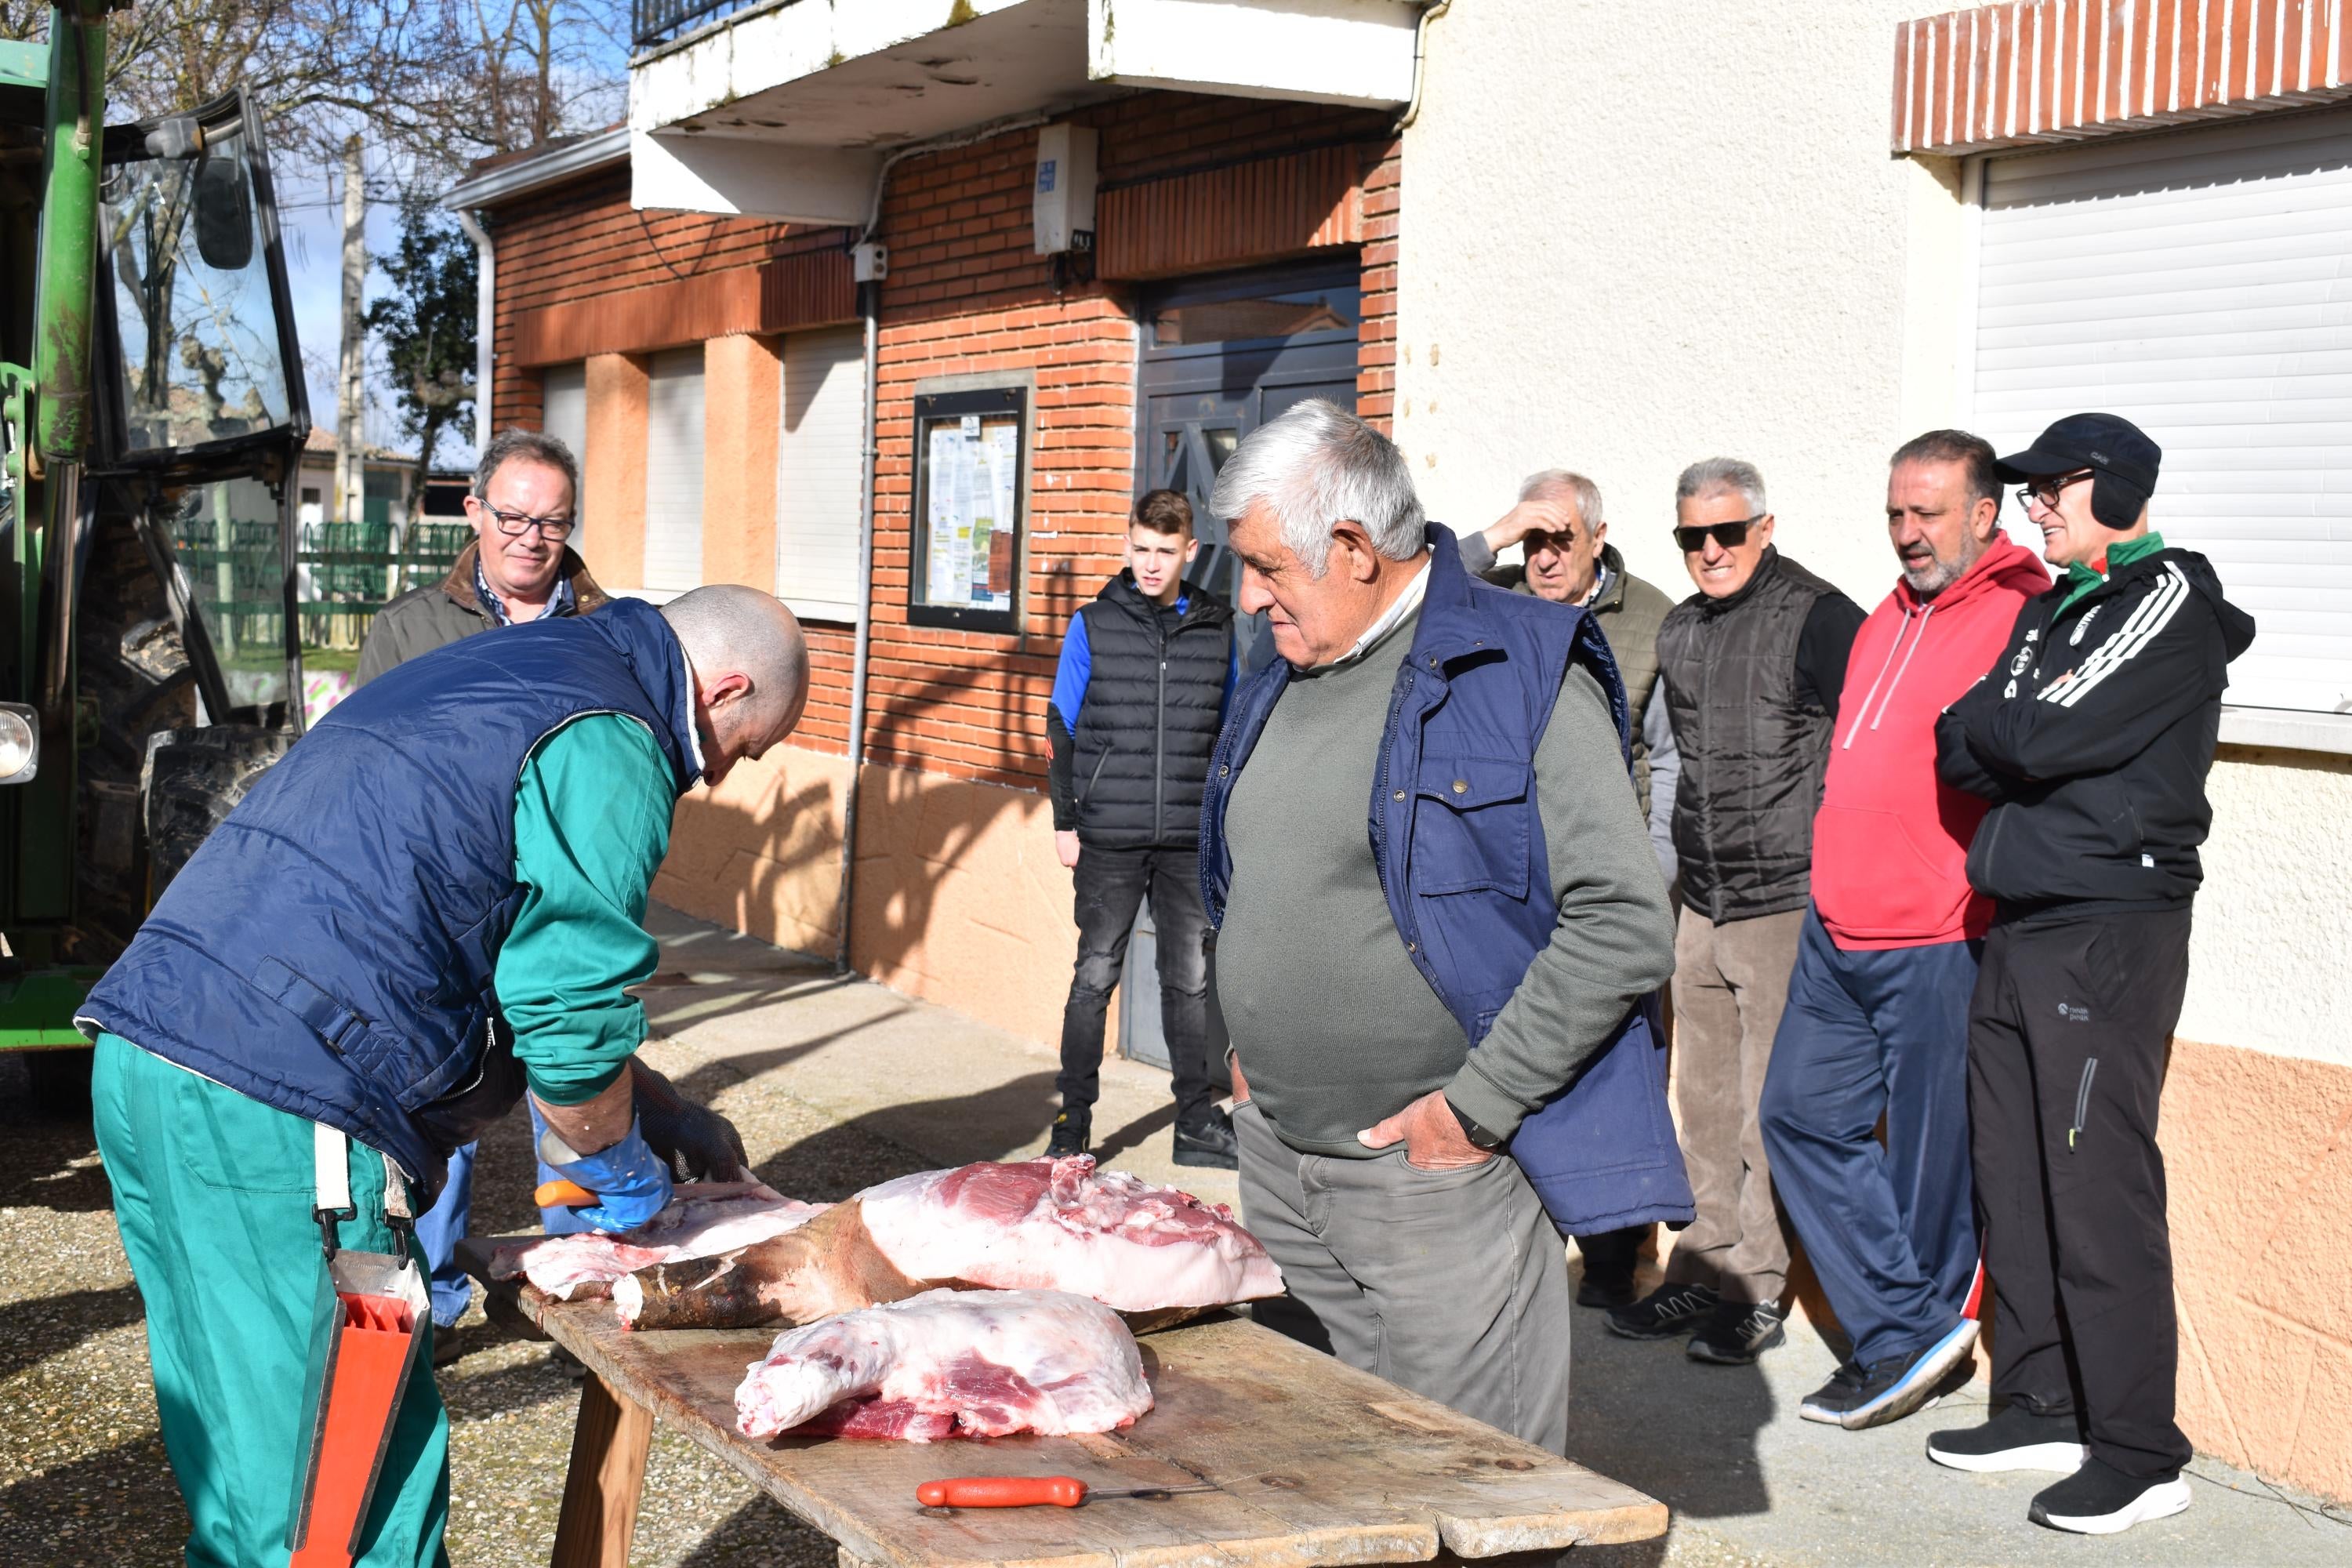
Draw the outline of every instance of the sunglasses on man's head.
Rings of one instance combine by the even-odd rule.
[[[1696,553],[1702,551],[1708,537],[1712,537],[1718,545],[1727,550],[1737,549],[1746,542],[1749,530],[1768,514],[1759,514],[1751,518],[1701,526],[1677,526],[1673,531],[1678,548],[1685,553]]]

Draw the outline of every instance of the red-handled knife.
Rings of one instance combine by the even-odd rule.
[[[1066,1476],[1022,1477],[996,1476],[959,1478],[926,1482],[918,1487],[917,1499],[920,1506],[935,1508],[1005,1508],[1049,1505],[1073,1509],[1091,1500],[1126,1499],[1155,1500],[1183,1493],[1217,1490],[1213,1483],[1202,1482],[1170,1487],[1141,1487],[1112,1489],[1092,1489],[1076,1478]]]

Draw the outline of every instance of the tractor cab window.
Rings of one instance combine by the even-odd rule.
[[[141,134],[126,157],[110,160],[103,189],[102,232],[121,362],[121,456],[186,450],[286,429],[302,404],[285,350],[273,221],[269,221],[266,173],[257,181],[251,138],[240,113],[222,123],[194,116],[122,129]]]

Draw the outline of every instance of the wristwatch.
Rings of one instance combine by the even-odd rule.
[[[1448,1099],[1446,1104],[1459,1124],[1466,1140],[1475,1148],[1489,1152],[1498,1149],[1507,1140],[1506,1135],[1496,1133],[1479,1124]]]

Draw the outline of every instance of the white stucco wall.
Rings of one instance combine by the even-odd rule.
[[[1688,584],[1668,538],[1675,477],[1695,458],[1744,456],[1764,470],[1783,550],[1872,604],[1892,582],[1882,515],[1885,456],[1926,420],[1949,417],[1952,334],[1906,339],[1906,289],[1951,287],[1948,266],[1925,246],[1916,277],[1908,232],[1923,217],[1958,236],[1957,208],[1932,170],[1889,158],[1887,122],[1894,23],[1922,9],[1918,0],[1778,0],[1661,5],[1614,0],[1467,0],[1429,27],[1422,115],[1404,137],[1405,221],[1401,225],[1397,437],[1410,455],[1433,515],[1456,525],[1483,526],[1507,509],[1524,473],[1560,464],[1591,473],[1607,496],[1612,535],[1634,570],[1678,595]],[[1906,394],[1906,350],[1930,361],[1916,376],[1946,402]]]
[[[1931,9],[1916,0],[1720,0],[1663,6],[1623,0],[1463,0],[1430,27],[1422,115],[1405,135],[1395,436],[1409,456],[1433,517],[1480,528],[1508,508],[1523,474],[1559,464],[1589,472],[1605,491],[1612,540],[1633,569],[1679,597],[1688,582],[1668,536],[1675,477],[1691,460],[1720,453],[1748,458],[1764,470],[1783,548],[1870,606],[1894,579],[1882,515],[1885,457],[1908,436],[1956,421],[1959,334],[1972,235],[1956,162],[1890,159],[1887,123],[1894,23]],[[2352,1066],[2352,770],[2342,758],[2232,750],[2213,769],[2215,815],[2181,1037]]]
[[[2207,880],[2195,906],[2189,993],[2178,1032],[2181,1037],[2352,1066],[2352,839],[2343,826],[2352,820],[2352,758],[2233,748],[2225,751],[2208,778],[2215,826],[2202,855]]]

